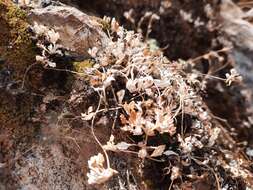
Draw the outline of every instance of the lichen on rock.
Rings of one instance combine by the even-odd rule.
[[[32,43],[31,35],[29,31],[29,25],[27,22],[27,16],[25,11],[21,9],[14,5],[11,1],[7,0],[0,0],[0,23],[1,27],[0,36],[0,56],[5,62],[4,67],[9,69],[12,73],[12,79],[16,81],[22,79],[26,69],[28,65],[32,64],[35,60],[36,48],[33,42]]]

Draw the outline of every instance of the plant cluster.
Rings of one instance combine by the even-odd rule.
[[[153,50],[146,44],[142,42],[142,37],[138,34],[131,31],[127,31],[116,22],[115,19],[109,20],[111,25],[111,30],[108,34],[112,40],[105,49],[94,47],[88,50],[95,63],[92,68],[88,68],[84,71],[89,77],[89,83],[99,95],[100,99],[97,107],[90,107],[87,112],[82,114],[82,119],[92,123],[92,131],[95,138],[103,150],[107,160],[107,167],[100,171],[94,169],[94,167],[90,167],[91,172],[87,174],[89,179],[89,184],[100,184],[116,173],[111,167],[107,151],[120,152],[135,154],[142,159],[150,159],[155,161],[162,162],[166,159],[170,160],[176,157],[180,159],[184,164],[172,165],[167,168],[172,183],[181,176],[183,165],[190,165],[193,160],[200,165],[208,167],[211,161],[209,155],[205,154],[201,163],[194,154],[200,150],[212,152],[210,148],[214,146],[221,131],[219,127],[214,124],[212,115],[207,108],[198,93],[202,86],[202,81],[203,77],[190,69],[192,63],[183,61],[171,62],[165,57],[159,49]],[[106,145],[102,145],[97,138],[94,132],[94,123],[100,112],[108,112],[113,113],[114,119],[112,129],[119,128],[131,136],[141,139],[131,143],[123,141],[116,143],[113,134]],[[154,137],[161,138],[161,136],[166,136],[167,141],[162,144],[151,145],[151,141]],[[234,71],[227,77],[226,82],[230,85],[233,80],[238,77]],[[192,123],[189,127],[186,122],[186,116],[190,116]],[[110,171],[109,175],[104,175],[105,170]],[[104,159],[100,153],[96,156]],[[191,133],[187,132],[190,127]]]
[[[198,175],[196,166],[209,170],[216,180],[216,186],[220,188],[220,180],[214,171],[219,166],[228,170],[236,177],[240,171],[246,179],[248,175],[238,164],[227,163],[222,160],[217,159],[217,153],[214,149],[223,130],[207,107],[199,94],[206,86],[206,80],[211,78],[221,80],[230,86],[232,82],[240,82],[243,78],[232,68],[231,73],[226,74],[224,79],[207,74],[203,74],[194,68],[196,61],[202,58],[208,60],[213,57],[221,59],[217,53],[227,51],[227,47],[217,52],[211,52],[192,60],[171,62],[165,57],[160,49],[152,47],[148,43],[144,43],[141,35],[132,31],[127,31],[114,20],[107,17],[103,19],[110,27],[108,34],[110,41],[106,48],[98,47],[92,47],[88,51],[94,64],[90,67],[83,68],[82,74],[100,98],[97,105],[90,106],[87,112],[80,115],[81,119],[91,123],[91,132],[104,154],[100,153],[91,157],[88,163],[89,171],[87,175],[89,184],[102,184],[119,172],[111,167],[109,151],[119,153],[132,154],[144,161],[149,160],[157,162],[168,162],[168,167],[164,167],[165,175],[170,175],[171,188],[174,181],[185,177],[194,179]],[[51,55],[63,56],[62,47],[57,42],[60,37],[57,32],[35,23],[33,28],[39,40],[37,46],[42,50],[42,54],[35,59],[46,67],[57,69],[57,65],[49,59]],[[97,120],[103,114],[108,114],[113,121],[111,137],[106,144],[102,144],[95,134],[94,128]],[[115,130],[121,130],[133,140],[131,142],[117,138],[114,133]],[[191,167],[191,175],[184,172],[185,167]],[[160,142],[154,139],[165,139]],[[189,117],[191,122],[186,121]],[[174,159],[180,161],[175,163]],[[80,74],[76,72],[69,72]]]

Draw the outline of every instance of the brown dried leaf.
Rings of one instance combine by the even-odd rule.
[[[129,123],[130,123],[134,124],[136,120],[137,116],[137,112],[135,110],[131,110],[133,111],[130,111]]]
[[[138,157],[143,159],[147,157],[148,155],[146,148],[145,147],[141,149],[140,149],[138,153]]]
[[[127,150],[131,145],[132,147],[132,145],[125,142],[121,142],[117,144],[116,143],[116,148],[119,150]]]
[[[81,113],[81,119],[87,121],[91,120],[95,114],[94,112],[90,112],[92,113],[84,114],[86,113]]]
[[[121,90],[117,92],[117,95],[119,104],[122,104],[122,102],[124,98],[125,94],[125,90]]]
[[[166,147],[166,145],[161,145],[157,147],[156,147],[152,154],[151,153],[151,157],[157,157],[162,155]]]
[[[120,120],[122,125],[126,125],[127,124],[127,120],[125,116],[122,114],[120,116]]]

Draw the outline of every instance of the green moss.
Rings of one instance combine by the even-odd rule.
[[[13,23],[13,24],[18,23],[18,19],[24,19],[22,20],[26,19],[26,13],[22,10],[17,7],[16,7],[12,5],[13,6],[9,6],[8,10],[7,15],[6,15],[9,20],[14,22]]]
[[[74,62],[73,65],[75,71],[81,73],[83,73],[84,69],[87,68],[91,68],[93,66],[94,62],[92,60],[88,59],[80,62]]]
[[[29,25],[26,20],[26,12],[17,7],[9,0],[0,0],[0,23],[1,27],[0,36],[0,50],[2,58],[5,59],[8,66],[10,68],[14,71],[14,76],[12,77],[16,80],[23,78],[23,74],[28,66],[34,62],[36,53],[36,47],[33,43],[30,37],[30,34],[28,30]]]

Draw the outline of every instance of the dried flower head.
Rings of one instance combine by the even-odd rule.
[[[234,68],[230,70],[230,74],[228,73],[226,73],[226,83],[229,87],[230,86],[232,82],[241,82],[242,80],[242,76],[240,76],[236,69],[234,69]]]
[[[117,171],[110,168],[104,168],[104,166],[103,166],[105,161],[104,157],[100,152],[98,155],[92,156],[88,162],[88,166],[90,170],[90,171],[87,175],[88,179],[88,183],[91,184],[101,184],[105,182],[111,178],[114,175],[118,173]]]
[[[97,47],[93,47],[89,49],[88,52],[91,57],[95,58],[98,51],[98,48]]]
[[[59,40],[60,36],[58,32],[56,32],[52,29],[50,30],[48,30],[47,33],[47,38],[51,43],[56,44],[57,41]]]
[[[34,32],[38,35],[44,35],[48,30],[48,28],[46,26],[38,24],[39,23],[35,22],[34,23],[32,28]]]
[[[180,177],[180,170],[177,166],[173,166],[171,170],[171,177],[170,177],[172,181],[173,181],[178,178]]]

